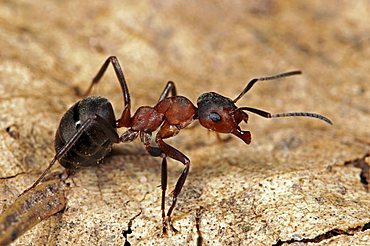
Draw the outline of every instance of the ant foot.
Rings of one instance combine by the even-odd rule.
[[[165,219],[163,219],[162,230],[161,237],[166,237],[167,235],[167,223]]]
[[[175,234],[179,232],[180,231],[176,229],[173,225],[171,218],[169,216],[168,221],[171,229]]]

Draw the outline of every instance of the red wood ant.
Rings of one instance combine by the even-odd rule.
[[[85,166],[95,165],[109,153],[113,143],[126,142],[131,142],[139,136],[141,141],[150,155],[156,157],[162,157],[161,174],[161,185],[162,193],[161,206],[163,226],[163,234],[166,234],[168,224],[173,231],[177,231],[172,224],[171,217],[179,195],[187,177],[190,166],[190,160],[180,151],[164,142],[165,139],[175,136],[192,122],[197,119],[203,127],[219,133],[230,133],[238,137],[248,145],[251,141],[251,135],[249,131],[240,130],[239,124],[243,121],[247,123],[248,117],[246,110],[266,118],[294,116],[314,117],[331,124],[329,119],[321,115],[313,113],[301,112],[274,114],[250,107],[238,107],[234,104],[247,93],[257,81],[270,80],[301,74],[301,71],[293,71],[272,76],[252,79],[240,94],[233,100],[213,92],[204,93],[197,99],[197,108],[188,98],[177,95],[175,84],[171,81],[168,82],[154,107],[148,106],[139,107],[132,117],[131,114],[131,102],[128,87],[120,65],[116,57],[111,55],[104,63],[83,96],[87,96],[95,85],[100,81],[110,63],[112,64],[121,87],[124,101],[124,109],[120,118],[116,120],[111,103],[105,98],[98,96],[89,96],[77,102],[63,115],[55,137],[55,146],[56,154],[49,165],[37,180],[28,190],[36,186],[44,177],[57,160],[68,170],[72,170]],[[172,192],[172,205],[165,214],[165,197],[167,185],[167,157],[171,158],[180,162],[185,166]],[[117,133],[117,128],[125,127],[129,129],[120,136]],[[154,138],[156,146],[151,145],[152,133],[158,130]]]

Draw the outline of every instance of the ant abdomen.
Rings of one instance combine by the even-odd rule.
[[[81,100],[75,104],[65,113],[60,122],[55,138],[55,147],[56,153],[60,152],[62,148],[67,144],[76,133],[80,127],[85,126],[80,137],[76,139],[70,148],[59,160],[62,166],[68,169],[73,168],[84,167],[94,165],[107,155],[111,150],[112,145],[114,142],[118,142],[118,136],[115,129],[115,118],[112,106],[110,102],[106,98],[94,96],[91,96]],[[101,121],[105,123],[103,127]],[[89,123],[84,123],[88,121]]]

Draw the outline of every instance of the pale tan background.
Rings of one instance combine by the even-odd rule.
[[[154,105],[167,80],[175,80],[178,92],[194,102],[201,93],[214,90],[234,99],[251,78],[297,69],[303,70],[304,74],[283,80],[259,83],[239,102],[238,106],[253,106],[274,112],[311,111],[322,113],[333,120],[334,127],[311,119],[282,119],[268,120],[251,114],[249,124],[241,127],[252,131],[252,143],[248,146],[236,138],[221,144],[215,136],[199,126],[184,130],[170,142],[192,160],[190,173],[174,213],[175,225],[182,232],[163,238],[159,237],[161,227],[160,204],[160,160],[148,156],[138,142],[128,145],[116,145],[116,154],[97,167],[82,170],[72,177],[74,184],[68,191],[66,211],[40,224],[16,241],[15,245],[68,245],[123,245],[122,233],[131,218],[143,208],[143,213],[133,221],[133,232],[128,239],[134,245],[194,245],[196,237],[195,226],[195,211],[201,206],[205,207],[201,221],[201,230],[206,245],[270,245],[283,242],[310,242],[317,244],[365,245],[370,239],[370,230],[361,232],[361,228],[370,221],[370,197],[360,180],[360,169],[343,165],[347,162],[369,154],[370,138],[370,58],[370,4],[367,0],[359,1],[219,1],[212,4],[196,1],[130,1],[0,1],[0,194],[0,211],[11,204],[20,192],[34,181],[54,155],[53,141],[60,117],[78,99],[73,92],[73,86],[86,87],[108,55],[116,55],[122,64],[128,82],[134,109],[142,105]],[[107,75],[94,93],[109,97],[118,115],[122,109],[122,97],[113,70],[109,69]],[[169,161],[169,192],[183,168],[180,163]],[[55,170],[63,170],[58,164]]]

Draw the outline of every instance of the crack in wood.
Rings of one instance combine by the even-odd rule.
[[[349,228],[345,230],[339,229],[335,229],[328,231],[325,233],[312,238],[283,240],[279,239],[273,246],[279,246],[284,244],[303,243],[318,243],[336,236],[343,235],[353,236],[356,232],[365,231],[370,229],[370,221],[361,226],[358,226],[354,228]],[[343,166],[353,166],[361,169],[360,176],[360,181],[363,185],[366,191],[369,192],[370,174],[370,166],[367,160],[370,156],[370,152],[366,154],[361,158],[358,158],[353,160],[345,161]]]
[[[131,234],[133,232],[131,228],[132,226],[133,220],[135,220],[142,212],[141,208],[140,210],[141,211],[132,218],[130,220],[128,224],[128,226],[127,230],[123,230],[122,232],[122,236],[123,235],[125,239],[124,246],[131,246],[131,244],[128,240],[128,234]]]
[[[21,172],[13,175],[12,175],[4,177],[0,177],[0,180],[6,180],[15,178],[20,175],[26,174],[30,174],[26,172]]]
[[[271,246],[280,246],[284,244],[303,243],[318,243],[336,236],[343,235],[352,236],[356,233],[361,231],[365,231],[369,229],[370,229],[370,222],[368,222],[364,224],[365,225],[354,227],[356,228],[349,228],[345,230],[339,229],[335,229],[328,231],[313,238],[298,239],[282,240],[280,239],[274,244]]]

